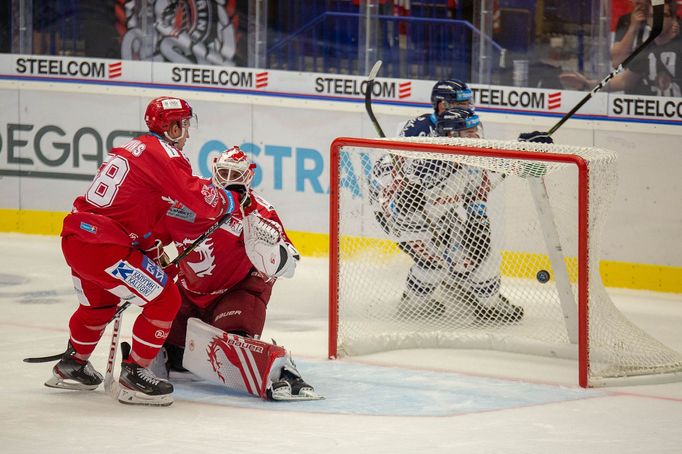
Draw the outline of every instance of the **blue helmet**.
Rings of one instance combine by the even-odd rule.
[[[476,131],[479,131],[481,123],[479,117],[473,109],[455,107],[445,111],[438,116],[436,124],[436,134],[440,137],[448,137],[451,132],[457,132],[456,136],[460,136],[459,132],[465,130],[476,128]]]
[[[451,107],[455,107],[457,102],[462,106],[461,102],[470,105],[473,103],[472,99],[473,93],[466,83],[453,79],[448,80],[440,80],[433,86],[431,97],[431,103],[436,111],[439,101],[446,101],[446,108]]]

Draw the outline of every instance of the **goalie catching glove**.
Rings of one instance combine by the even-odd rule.
[[[254,212],[244,218],[242,222],[244,239],[245,251],[247,255],[256,269],[269,277],[292,277],[295,271],[296,263],[300,258],[298,251],[291,244],[284,240],[280,225],[273,221],[263,218]]]

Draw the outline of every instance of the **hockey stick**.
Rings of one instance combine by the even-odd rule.
[[[113,385],[115,380],[113,376],[120,332],[120,327],[122,320],[122,312],[132,303],[126,302],[119,307],[115,315],[107,366],[104,379],[104,388],[106,392],[112,394],[113,397],[117,397],[118,391]],[[210,227],[186,249],[163,268],[166,268],[176,265],[184,258],[201,244],[213,233],[219,228],[231,217],[231,213],[228,213]]]
[[[190,253],[205,241],[207,237],[213,233],[225,223],[232,215],[230,213],[226,214],[210,227],[203,234],[167,265],[163,268],[166,268],[172,265],[176,265]],[[27,363],[42,363],[60,360],[66,352],[67,351],[57,354],[41,357],[34,357],[24,358],[23,361]],[[126,301],[126,302],[119,306],[112,319],[115,321],[114,326],[114,331],[116,331],[116,323],[120,323],[121,314],[129,307],[131,303]],[[111,351],[110,349],[110,361],[113,361]],[[114,343],[114,339],[112,335],[112,346]]]
[[[626,65],[630,63],[635,57],[659,35],[662,30],[663,19],[664,15],[664,6],[665,0],[651,0],[653,7],[653,21],[651,33],[648,38],[639,46],[619,65],[614,69],[600,82],[577,104],[566,114],[546,133],[551,136],[555,132],[587,102],[591,99],[593,95],[600,91],[611,79],[624,70]]]
[[[131,303],[127,302],[121,305],[122,310],[114,318],[114,322],[111,342],[106,371],[103,384],[104,388],[107,393],[110,393],[112,388],[112,383],[114,382],[113,375],[114,365],[116,358],[116,352],[118,348],[118,343],[120,332],[120,328],[122,321],[122,312]]]
[[[369,73],[366,85],[365,100],[365,108],[368,115],[373,124],[378,135],[382,138],[386,137],[373,112],[371,100],[372,94],[372,90],[375,78],[382,64],[382,60],[377,60]]]

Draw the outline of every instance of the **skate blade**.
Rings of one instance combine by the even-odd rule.
[[[86,385],[74,380],[62,379],[61,377],[53,376],[44,383],[46,387],[69,390],[84,391],[91,391],[96,389],[100,385]]]
[[[305,401],[324,400],[325,398],[317,393],[311,389],[304,389],[300,390],[298,395],[292,395],[288,389],[282,388],[270,393],[270,398],[274,401]]]
[[[144,393],[128,389],[118,383],[118,386],[112,386],[112,390],[118,389],[117,400],[121,403],[128,405],[161,406],[169,406],[174,402],[172,395],[150,396]]]

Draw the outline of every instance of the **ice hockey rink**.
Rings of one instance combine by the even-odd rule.
[[[228,391],[208,383],[185,378],[176,382],[175,403],[166,409],[120,405],[101,389],[91,392],[60,391],[42,386],[50,374],[52,363],[28,364],[21,361],[25,357],[47,355],[63,351],[67,338],[67,321],[76,304],[67,267],[62,259],[58,237],[0,234],[2,253],[0,269],[0,357],[1,363],[0,452],[7,453],[205,453],[415,453],[438,452],[479,453],[682,453],[682,382],[584,390],[577,386],[577,365],[573,361],[489,352],[445,350],[396,351],[336,361],[327,361],[327,261],[304,257],[293,279],[278,281],[270,305],[263,339],[273,339],[291,350],[305,379],[327,398],[323,401],[275,403]],[[682,296],[611,289],[610,293],[619,308],[634,322],[674,349],[682,351]],[[111,326],[90,361],[104,373]],[[123,339],[130,339],[130,330],[137,308],[131,308],[124,314]]]

